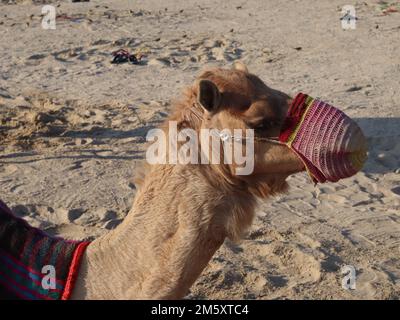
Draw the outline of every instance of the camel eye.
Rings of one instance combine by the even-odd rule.
[[[266,122],[262,122],[262,123],[257,125],[254,129],[257,130],[265,130],[269,128],[268,123]]]
[[[273,128],[275,128],[281,125],[281,121],[277,120],[276,120],[267,119],[262,122],[258,124],[254,127],[254,129],[259,131],[266,130]]]

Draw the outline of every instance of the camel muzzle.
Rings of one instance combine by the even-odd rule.
[[[351,119],[344,113],[338,109],[327,103],[309,96],[300,92],[295,98],[290,106],[279,137],[279,141],[287,145],[303,162],[309,174],[314,182],[336,182],[341,179],[352,176],[361,170],[367,158],[367,143],[362,131],[355,121]]]

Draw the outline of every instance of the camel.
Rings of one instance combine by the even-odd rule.
[[[146,165],[141,175],[136,181],[138,188],[131,211],[118,227],[91,243],[85,252],[71,299],[182,299],[226,238],[236,242],[243,237],[253,221],[258,200],[287,191],[286,178],[290,175],[304,170],[304,165],[297,155],[284,145],[276,144],[269,140],[255,138],[254,171],[249,175],[234,175],[235,164],[184,165],[160,164]],[[175,109],[161,128],[166,131],[168,121],[177,121],[178,129],[189,128],[197,131],[202,128],[231,129],[254,128],[256,137],[277,137],[292,99],[286,94],[268,87],[256,76],[250,73],[244,63],[238,62],[230,69],[215,68],[203,72],[191,87],[187,89],[183,98],[175,103]]]

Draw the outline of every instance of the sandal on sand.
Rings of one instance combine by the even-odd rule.
[[[129,53],[127,50],[123,49],[120,49],[112,53],[112,54],[114,57],[111,63],[118,64],[127,62],[131,62],[133,64],[139,64],[140,57],[139,59],[134,55]]]

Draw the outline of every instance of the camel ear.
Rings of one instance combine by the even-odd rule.
[[[246,73],[250,73],[249,72],[247,67],[242,61],[238,60],[233,63],[233,69],[242,71]]]
[[[215,111],[217,110],[220,105],[221,101],[221,94],[215,83],[209,80],[204,80],[204,79],[199,81],[198,90],[198,101],[203,108],[210,112]]]

